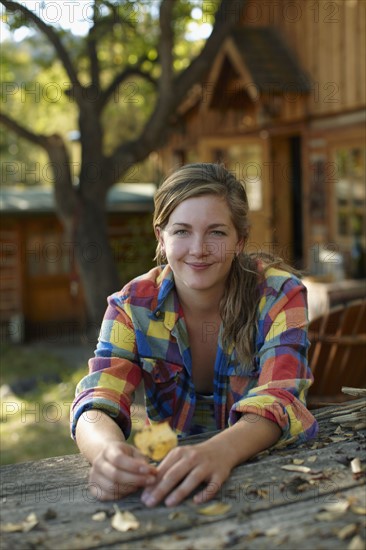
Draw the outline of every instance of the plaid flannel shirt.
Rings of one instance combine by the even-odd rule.
[[[108,306],[102,324],[95,356],[89,360],[89,374],[78,383],[71,413],[73,437],[78,418],[85,410],[100,409],[115,419],[127,439],[131,430],[130,409],[137,386],[144,381],[146,410],[150,422],[168,421],[179,436],[189,435],[195,407],[196,396],[192,378],[192,367],[187,330],[175,287],[173,274],[169,266],[155,268],[130,282],[120,291],[108,298]],[[260,299],[257,313],[256,354],[248,365],[238,362],[233,345],[228,349],[223,346],[220,329],[214,372],[214,404],[216,427],[220,430],[232,425],[245,413],[255,413],[276,422],[282,430],[282,436],[278,444],[299,443],[316,436],[318,424],[306,407],[305,397],[313,378],[307,363],[308,346],[306,289],[295,276],[275,268],[269,268],[259,285]]]

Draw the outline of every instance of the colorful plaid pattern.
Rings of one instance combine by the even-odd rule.
[[[131,429],[130,409],[136,387],[143,381],[145,389],[146,410],[150,422],[168,421],[179,436],[190,435],[195,411],[196,395],[191,376],[191,361],[187,331],[175,288],[173,275],[169,266],[157,267],[130,282],[120,291],[108,298],[108,306],[102,325],[95,356],[89,362],[89,373],[78,384],[72,410],[72,431],[74,438],[76,423],[82,413],[90,409],[101,409],[115,419],[127,438]],[[318,424],[306,407],[305,397],[313,378],[307,363],[308,346],[306,289],[295,276],[275,268],[269,268],[259,285],[260,299],[257,316],[256,353],[251,364],[240,364],[236,357],[234,346],[224,349],[220,332],[214,372],[214,415],[217,429],[223,429],[234,423],[245,413],[255,413],[276,422],[282,428],[282,436],[278,444],[301,442],[316,436]]]

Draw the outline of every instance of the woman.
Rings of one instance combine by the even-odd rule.
[[[80,450],[91,463],[91,490],[99,499],[116,499],[143,487],[142,500],[149,507],[164,501],[168,507],[179,503],[204,482],[206,486],[193,497],[196,504],[211,499],[231,473],[232,468],[271,446],[304,441],[316,435],[317,423],[305,406],[305,396],[312,379],[307,363],[307,316],[305,288],[296,277],[266,258],[253,258],[244,253],[249,231],[247,197],[243,186],[222,166],[211,164],[194,164],[181,167],[162,184],[155,196],[154,228],[157,239],[157,267],[132,281],[111,297],[103,322],[95,356],[89,363],[90,373],[79,383],[73,407],[73,432]],[[180,436],[214,429],[220,431],[204,443],[174,448],[157,467],[150,465],[135,447],[126,443],[131,428],[130,409],[135,389],[144,380],[147,414],[151,421],[167,421]]]

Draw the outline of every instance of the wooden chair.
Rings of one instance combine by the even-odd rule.
[[[332,309],[327,313],[312,320],[309,324],[309,339],[311,343],[308,358],[310,367],[314,376],[314,382],[309,391],[308,398],[308,403],[310,407],[319,405],[323,402],[337,402],[348,399],[341,391],[342,386],[361,388],[366,388],[366,300],[357,300]]]

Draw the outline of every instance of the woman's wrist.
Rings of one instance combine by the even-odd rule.
[[[236,466],[244,462],[264,450],[275,444],[281,436],[281,430],[278,425],[274,422],[258,415],[252,414],[242,415],[240,420],[233,425],[216,435],[204,443],[214,450],[215,455],[219,456],[222,453],[226,464],[232,469]]]

